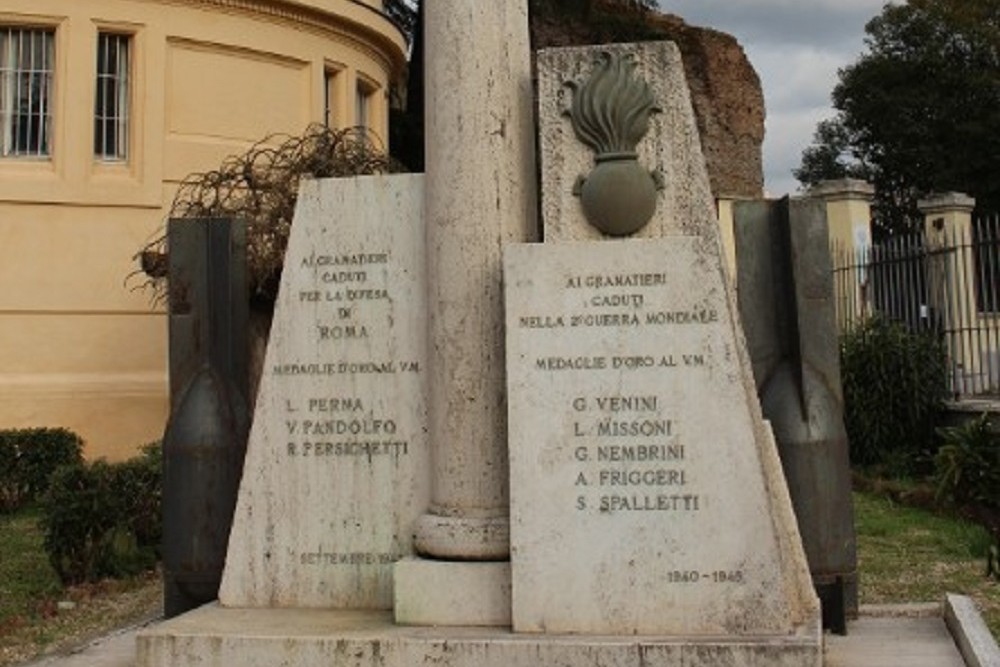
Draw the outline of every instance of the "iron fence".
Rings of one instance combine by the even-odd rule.
[[[943,219],[932,221],[921,234],[896,236],[876,245],[851,249],[835,243],[831,249],[833,264],[837,321],[842,331],[850,331],[869,316],[879,314],[900,323],[912,331],[930,332],[941,337],[948,355],[950,392],[958,398],[1000,398],[1000,214],[976,214],[970,226],[956,226]]]

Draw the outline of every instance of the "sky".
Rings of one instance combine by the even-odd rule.
[[[680,16],[689,24],[710,27],[733,35],[740,42],[761,79],[767,114],[764,153],[765,188],[770,196],[780,196],[797,191],[798,183],[790,171],[799,165],[802,150],[810,144],[817,122],[832,115],[830,94],[837,81],[837,70],[854,62],[863,50],[864,25],[881,11],[886,0],[657,0],[663,10]]]

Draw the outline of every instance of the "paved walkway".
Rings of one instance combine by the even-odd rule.
[[[893,617],[865,616],[849,624],[847,637],[827,635],[825,667],[966,667],[943,620],[939,615],[924,616],[897,616]],[[138,627],[123,630],[94,642],[71,654],[47,657],[30,665],[30,667],[134,667],[135,655],[135,638]]]
[[[896,618],[863,617],[849,624],[847,636],[827,635],[824,667],[965,667],[964,662],[942,618],[938,617]]]
[[[136,635],[141,626],[125,629],[97,640],[68,654],[50,656],[31,663],[29,667],[134,667],[136,654]]]

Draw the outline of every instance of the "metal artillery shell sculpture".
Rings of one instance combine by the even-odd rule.
[[[660,172],[646,170],[639,164],[636,147],[648,130],[651,115],[660,111],[647,82],[634,76],[636,64],[627,56],[606,51],[601,53],[589,78],[584,83],[566,82],[573,93],[572,104],[566,112],[579,139],[595,151],[595,166],[589,174],[579,176],[572,192],[580,198],[584,213],[589,223],[604,233],[613,236],[625,236],[636,232],[646,225],[655,211],[657,190],[664,188]]]

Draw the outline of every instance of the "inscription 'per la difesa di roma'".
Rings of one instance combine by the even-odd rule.
[[[317,321],[315,325],[319,342],[366,339],[371,335],[370,324],[364,321],[365,303],[390,300],[391,296],[385,284],[385,269],[391,258],[390,252],[369,252],[347,253],[333,255],[312,253],[301,260],[301,269],[312,272],[315,284],[313,289],[298,290],[298,301],[329,305],[329,319]]]

